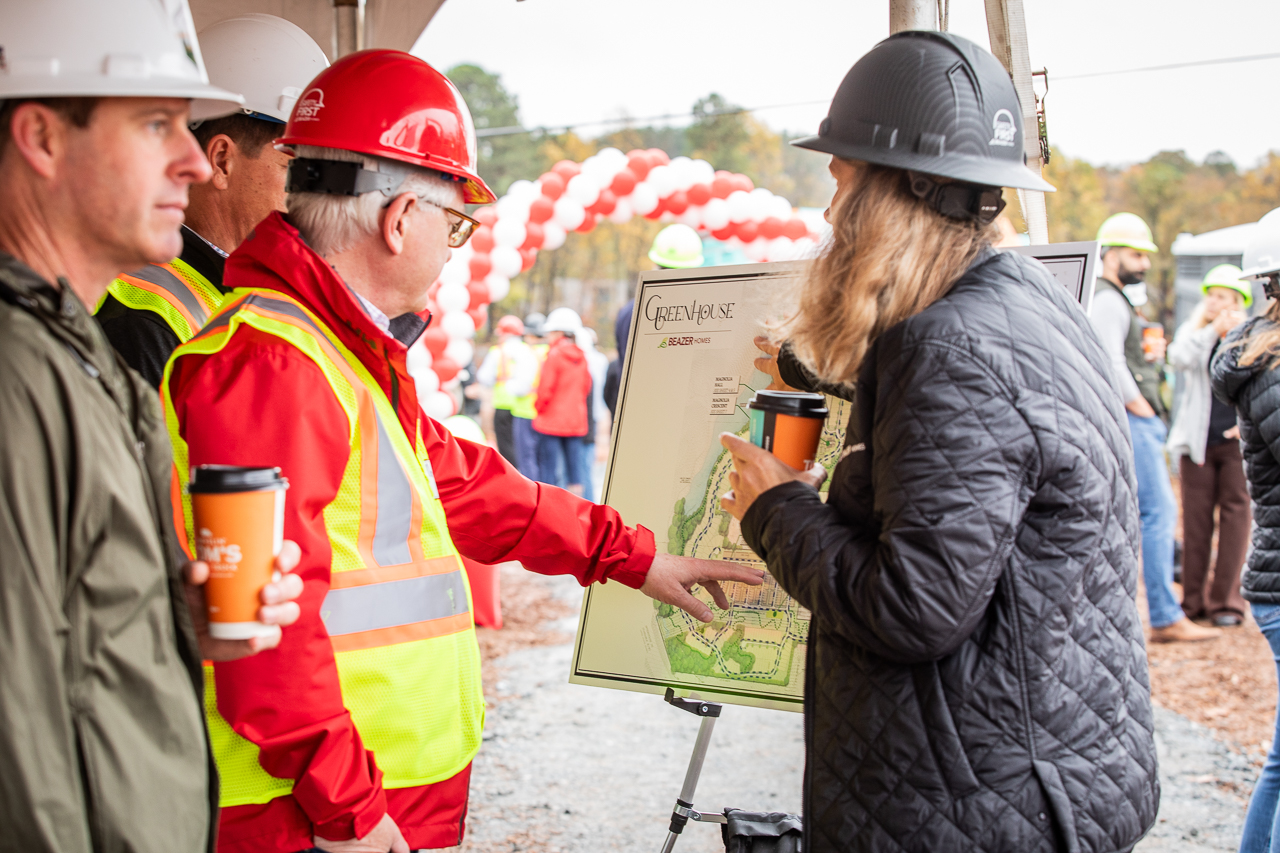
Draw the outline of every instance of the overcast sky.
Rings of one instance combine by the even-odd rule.
[[[756,116],[775,129],[814,133],[840,80],[853,62],[888,33],[888,0],[521,0],[447,0],[413,51],[443,69],[465,60],[500,74],[506,87],[518,96],[525,126],[564,124],[628,116],[639,118],[688,111],[699,97],[713,91],[746,108],[818,100],[816,105],[762,110]],[[1224,150],[1242,167],[1251,166],[1270,149],[1280,149],[1280,59],[1235,64],[1054,82],[1054,77],[1215,58],[1280,52],[1280,2],[1271,0],[1025,0],[1032,66],[1049,68],[1048,126],[1052,143],[1066,153],[1101,165],[1141,161],[1162,149],[1183,149],[1197,161],[1213,150]],[[982,0],[951,0],[951,30],[988,46]]]

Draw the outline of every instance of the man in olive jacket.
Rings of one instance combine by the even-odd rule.
[[[172,460],[156,394],[115,355],[89,311],[118,273],[176,255],[189,184],[209,177],[209,167],[186,127],[190,97],[203,93],[231,97],[209,87],[158,4],[50,1],[0,8],[0,31],[38,56],[63,54],[64,74],[53,81],[15,64],[0,84],[0,210],[0,600],[0,851],[191,853],[211,849],[218,791],[202,716],[201,657],[229,659],[272,646],[279,638],[234,643],[208,640],[199,588],[184,585],[169,504]],[[66,29],[68,24],[135,37],[193,67],[175,82],[158,74],[146,82],[152,95],[169,84],[175,97],[39,97],[41,85],[96,93],[115,84],[98,80],[101,44]],[[292,575],[264,589],[260,620],[283,625],[296,620],[300,582]],[[284,572],[298,561],[292,544],[276,564]],[[187,579],[202,583],[208,567],[192,563]],[[132,4],[136,19],[106,20]]]

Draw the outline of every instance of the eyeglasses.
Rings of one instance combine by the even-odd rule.
[[[443,210],[449,219],[450,229],[448,240],[449,248],[459,248],[466,243],[476,228],[480,225],[478,221],[452,208],[437,203],[419,196],[420,201]]]

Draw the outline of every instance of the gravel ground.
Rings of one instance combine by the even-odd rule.
[[[508,625],[520,633],[480,632],[486,655],[486,687],[491,700],[483,747],[474,765],[466,853],[658,851],[698,728],[698,719],[664,704],[661,697],[567,684],[567,677],[580,590],[569,578],[542,578],[513,568],[503,572],[503,599],[520,602],[519,613],[507,605]],[[1247,799],[1257,772],[1254,764],[1208,729],[1172,711],[1157,706],[1156,716],[1163,794],[1159,821],[1136,853],[1195,853],[1236,850]],[[802,718],[796,714],[727,705],[717,726],[695,803],[710,812],[727,806],[799,813],[803,757]],[[675,849],[686,853],[722,851],[716,825],[690,824]]]

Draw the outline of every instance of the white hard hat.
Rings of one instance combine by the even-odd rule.
[[[574,336],[582,325],[580,317],[575,310],[565,307],[560,307],[550,312],[542,328],[544,333],[556,331]]]
[[[198,34],[210,82],[245,96],[241,112],[258,118],[285,123],[295,103],[310,81],[329,65],[326,54],[305,31],[291,22],[272,15],[254,13],[223,20],[204,29]],[[227,115],[235,111],[225,102],[201,99],[192,104],[191,120],[198,121]]]
[[[682,269],[702,266],[704,262],[703,247],[701,239],[693,228],[685,224],[677,223],[665,227],[656,236],[648,256],[654,263],[666,268]]]
[[[24,0],[0,3],[0,99],[89,96],[205,98],[241,103],[241,96],[209,85],[186,0]]]
[[[1280,207],[1264,215],[1259,222],[1247,247],[1242,255],[1243,278],[1253,278],[1264,277],[1280,271]]]

